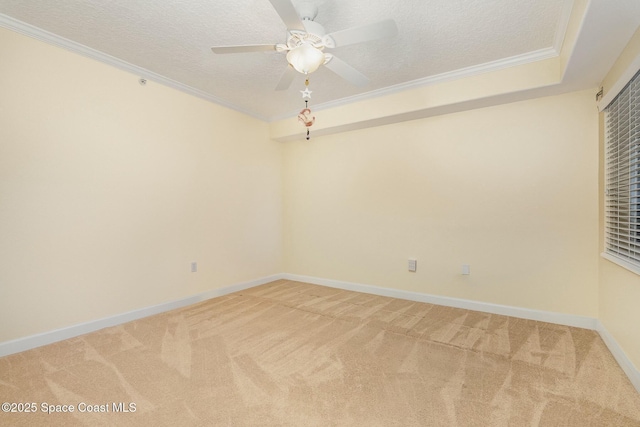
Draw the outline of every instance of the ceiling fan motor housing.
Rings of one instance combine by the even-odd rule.
[[[317,15],[318,11],[318,7],[310,2],[304,2],[299,4],[297,8],[298,14],[303,22],[308,20],[309,21],[313,21]]]
[[[322,25],[314,21],[308,20],[304,20],[303,23],[306,31],[293,30],[289,30],[289,34],[286,45],[287,45],[288,49],[292,49],[304,43],[309,43],[318,49],[331,48],[335,48],[335,41],[328,35],[326,35],[326,31]]]

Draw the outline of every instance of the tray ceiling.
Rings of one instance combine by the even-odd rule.
[[[268,121],[276,120],[297,113],[301,104],[300,90],[304,89],[304,75],[298,75],[287,91],[274,91],[286,65],[285,55],[276,53],[251,53],[216,55],[209,49],[215,45],[258,44],[281,43],[285,41],[286,27],[268,0],[179,0],[162,2],[147,0],[0,0],[1,25],[13,27],[129,70],[142,77],[168,84]],[[573,4],[572,0],[432,0],[377,1],[363,0],[319,0],[312,2],[319,8],[316,20],[330,32],[393,18],[400,32],[396,37],[333,49],[333,53],[369,77],[371,81],[367,87],[354,87],[324,67],[310,75],[313,106],[320,107],[422,84],[454,74],[480,72],[556,56],[562,43]],[[293,0],[294,5],[298,7],[304,2]]]

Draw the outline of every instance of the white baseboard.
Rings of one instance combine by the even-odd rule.
[[[613,355],[636,389],[640,392],[640,372],[634,365],[617,342],[598,319],[588,317],[514,307],[482,302],[427,294],[362,284],[286,273],[282,273],[205,292],[185,298],[108,317],[14,340],[0,343],[0,357],[42,346],[131,321],[183,307],[210,299],[282,279],[303,282],[353,291],[465,309],[583,328],[597,331]]]
[[[597,331],[610,351],[633,385],[640,393],[640,373],[617,342],[598,319],[588,317],[514,307],[462,299],[432,295],[355,283],[285,273],[281,275],[283,279],[303,282],[336,288],[353,291],[434,304],[514,317],[588,329]]]
[[[640,371],[628,357],[622,348],[615,339],[608,331],[600,320],[597,321],[597,331],[622,369],[624,371],[635,388],[640,394]]]
[[[47,332],[0,343],[0,357],[24,351],[106,328],[153,315],[180,308],[210,299],[246,289],[284,278],[282,274],[278,274],[254,280],[240,283],[194,295],[189,297],[127,312],[108,317]]]
[[[597,330],[597,319],[589,317],[515,307],[455,298],[380,287],[370,285],[355,283],[290,274],[284,274],[283,279],[298,281],[342,289],[414,301],[484,312],[552,323],[583,328],[593,330]]]

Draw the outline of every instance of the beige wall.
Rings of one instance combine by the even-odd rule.
[[[600,284],[599,291],[599,309],[600,319],[605,328],[615,339],[635,366],[640,371],[640,311],[638,307],[640,300],[640,276],[601,257],[599,263]],[[606,94],[608,89],[615,85],[618,78],[623,75],[628,66],[640,55],[640,28],[629,43],[604,80],[603,85]],[[601,250],[604,249],[603,231],[604,211],[604,201],[601,197],[600,212],[600,224]],[[601,150],[604,143],[604,134],[601,129],[600,136]],[[603,188],[603,165],[601,161],[601,188]]]
[[[369,129],[287,143],[284,156],[285,210],[285,271],[292,273],[555,312],[598,317],[598,119],[593,90],[502,105]],[[418,272],[407,273],[407,258],[418,258]],[[471,276],[460,275],[461,264],[471,264]]]
[[[266,124],[241,114],[153,83],[141,87],[136,76],[0,28],[0,229],[0,342],[133,310],[281,272],[282,201],[281,144],[268,140]],[[192,259],[199,263],[199,273],[189,273]]]
[[[0,209],[0,342],[148,306],[280,272],[341,280],[507,305],[602,318],[606,326],[640,366],[640,340],[632,326],[640,321],[631,301],[638,301],[638,277],[598,258],[598,123],[592,90],[496,106],[372,128],[281,144],[268,140],[269,128],[265,123],[159,85],[139,86],[138,77],[0,28]],[[407,273],[407,258],[418,258],[418,273]],[[460,276],[461,264],[471,264],[471,276]],[[191,260],[199,261],[199,273],[188,272]]]

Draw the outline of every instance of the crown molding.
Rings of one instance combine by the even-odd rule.
[[[396,85],[324,103],[313,105],[316,111],[338,107],[353,103],[417,88],[474,76],[547,59],[558,57],[562,48],[574,6],[575,0],[564,0],[553,43],[551,47],[538,50],[523,54],[486,63],[439,74]],[[273,122],[286,119],[298,114],[296,110],[289,113],[271,118],[268,122]]]
[[[348,97],[342,98],[334,101],[313,105],[316,111],[338,107],[353,103],[378,97],[385,96],[409,90],[470,77],[544,60],[554,58],[559,56],[558,50],[553,47],[549,47],[524,54],[498,60],[474,66],[468,67],[399,84]],[[271,118],[268,122],[273,122],[289,118],[293,116],[297,115],[297,111]]]
[[[557,57],[561,49],[565,36],[573,7],[574,0],[565,0],[563,8],[552,47],[539,50],[474,66],[468,67],[423,78],[320,104],[314,106],[314,110],[323,110],[342,106],[352,103],[389,95],[404,91],[469,77]],[[292,111],[278,116],[270,117],[261,116],[222,99],[205,92],[114,57],[5,15],[0,14],[0,26],[47,43],[104,63],[144,78],[250,116],[259,120],[267,122],[274,122],[296,116],[298,111]]]
[[[565,0],[557,27],[553,47],[558,54],[561,52],[566,35],[573,10],[574,6],[574,0]]]
[[[267,121],[267,118],[241,108],[225,100],[143,68],[132,64],[107,54],[57,35],[29,24],[23,22],[3,14],[0,14],[0,26],[18,33],[81,55],[101,62],[146,79],[183,92],[236,111],[250,116],[263,121]]]

